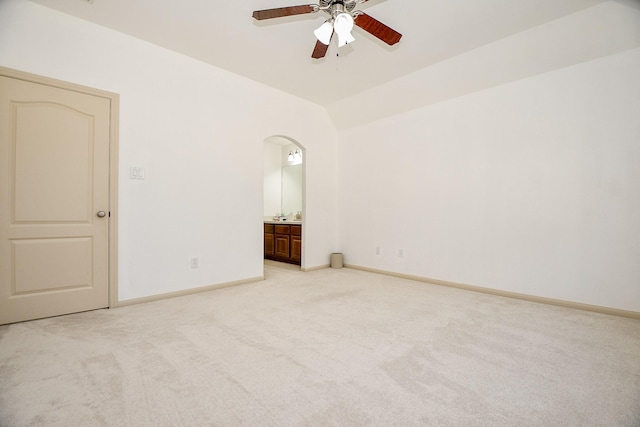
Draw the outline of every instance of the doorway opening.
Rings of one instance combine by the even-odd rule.
[[[292,265],[299,269],[304,269],[305,261],[306,229],[305,225],[306,217],[305,174],[306,153],[304,147],[296,141],[286,136],[276,135],[264,139],[263,210],[263,259],[268,260],[270,265],[276,262]]]

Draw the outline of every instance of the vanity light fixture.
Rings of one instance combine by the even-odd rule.
[[[295,152],[291,151],[289,153],[287,160],[291,162],[299,160],[301,160],[302,156],[301,150],[297,149],[296,148]]]

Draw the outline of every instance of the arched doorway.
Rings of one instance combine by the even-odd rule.
[[[264,233],[263,244],[264,258],[274,262],[286,263],[290,265],[297,265],[304,271],[305,265],[305,250],[306,240],[305,236],[306,204],[305,160],[306,156],[305,148],[298,142],[291,138],[279,135],[274,135],[265,139],[263,146],[264,167],[263,180],[263,211]]]

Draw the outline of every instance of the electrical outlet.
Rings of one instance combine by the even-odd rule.
[[[196,269],[199,268],[199,258],[197,257],[192,257],[191,260],[191,267],[192,269]]]
[[[380,255],[381,253],[380,247],[376,247],[375,249],[375,253],[376,255]]]
[[[398,256],[399,258],[403,258],[404,257],[404,253],[403,249],[399,249],[398,252]]]

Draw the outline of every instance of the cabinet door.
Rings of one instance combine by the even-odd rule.
[[[296,264],[300,265],[301,259],[301,255],[302,241],[301,237],[292,235],[290,244],[291,248],[290,247],[291,250],[290,259],[296,263]]]
[[[277,257],[286,258],[288,259],[290,255],[290,243],[288,235],[281,235],[275,234],[275,254]]]
[[[266,233],[264,235],[264,252],[265,256],[273,256],[275,253],[275,249],[274,234]]]

